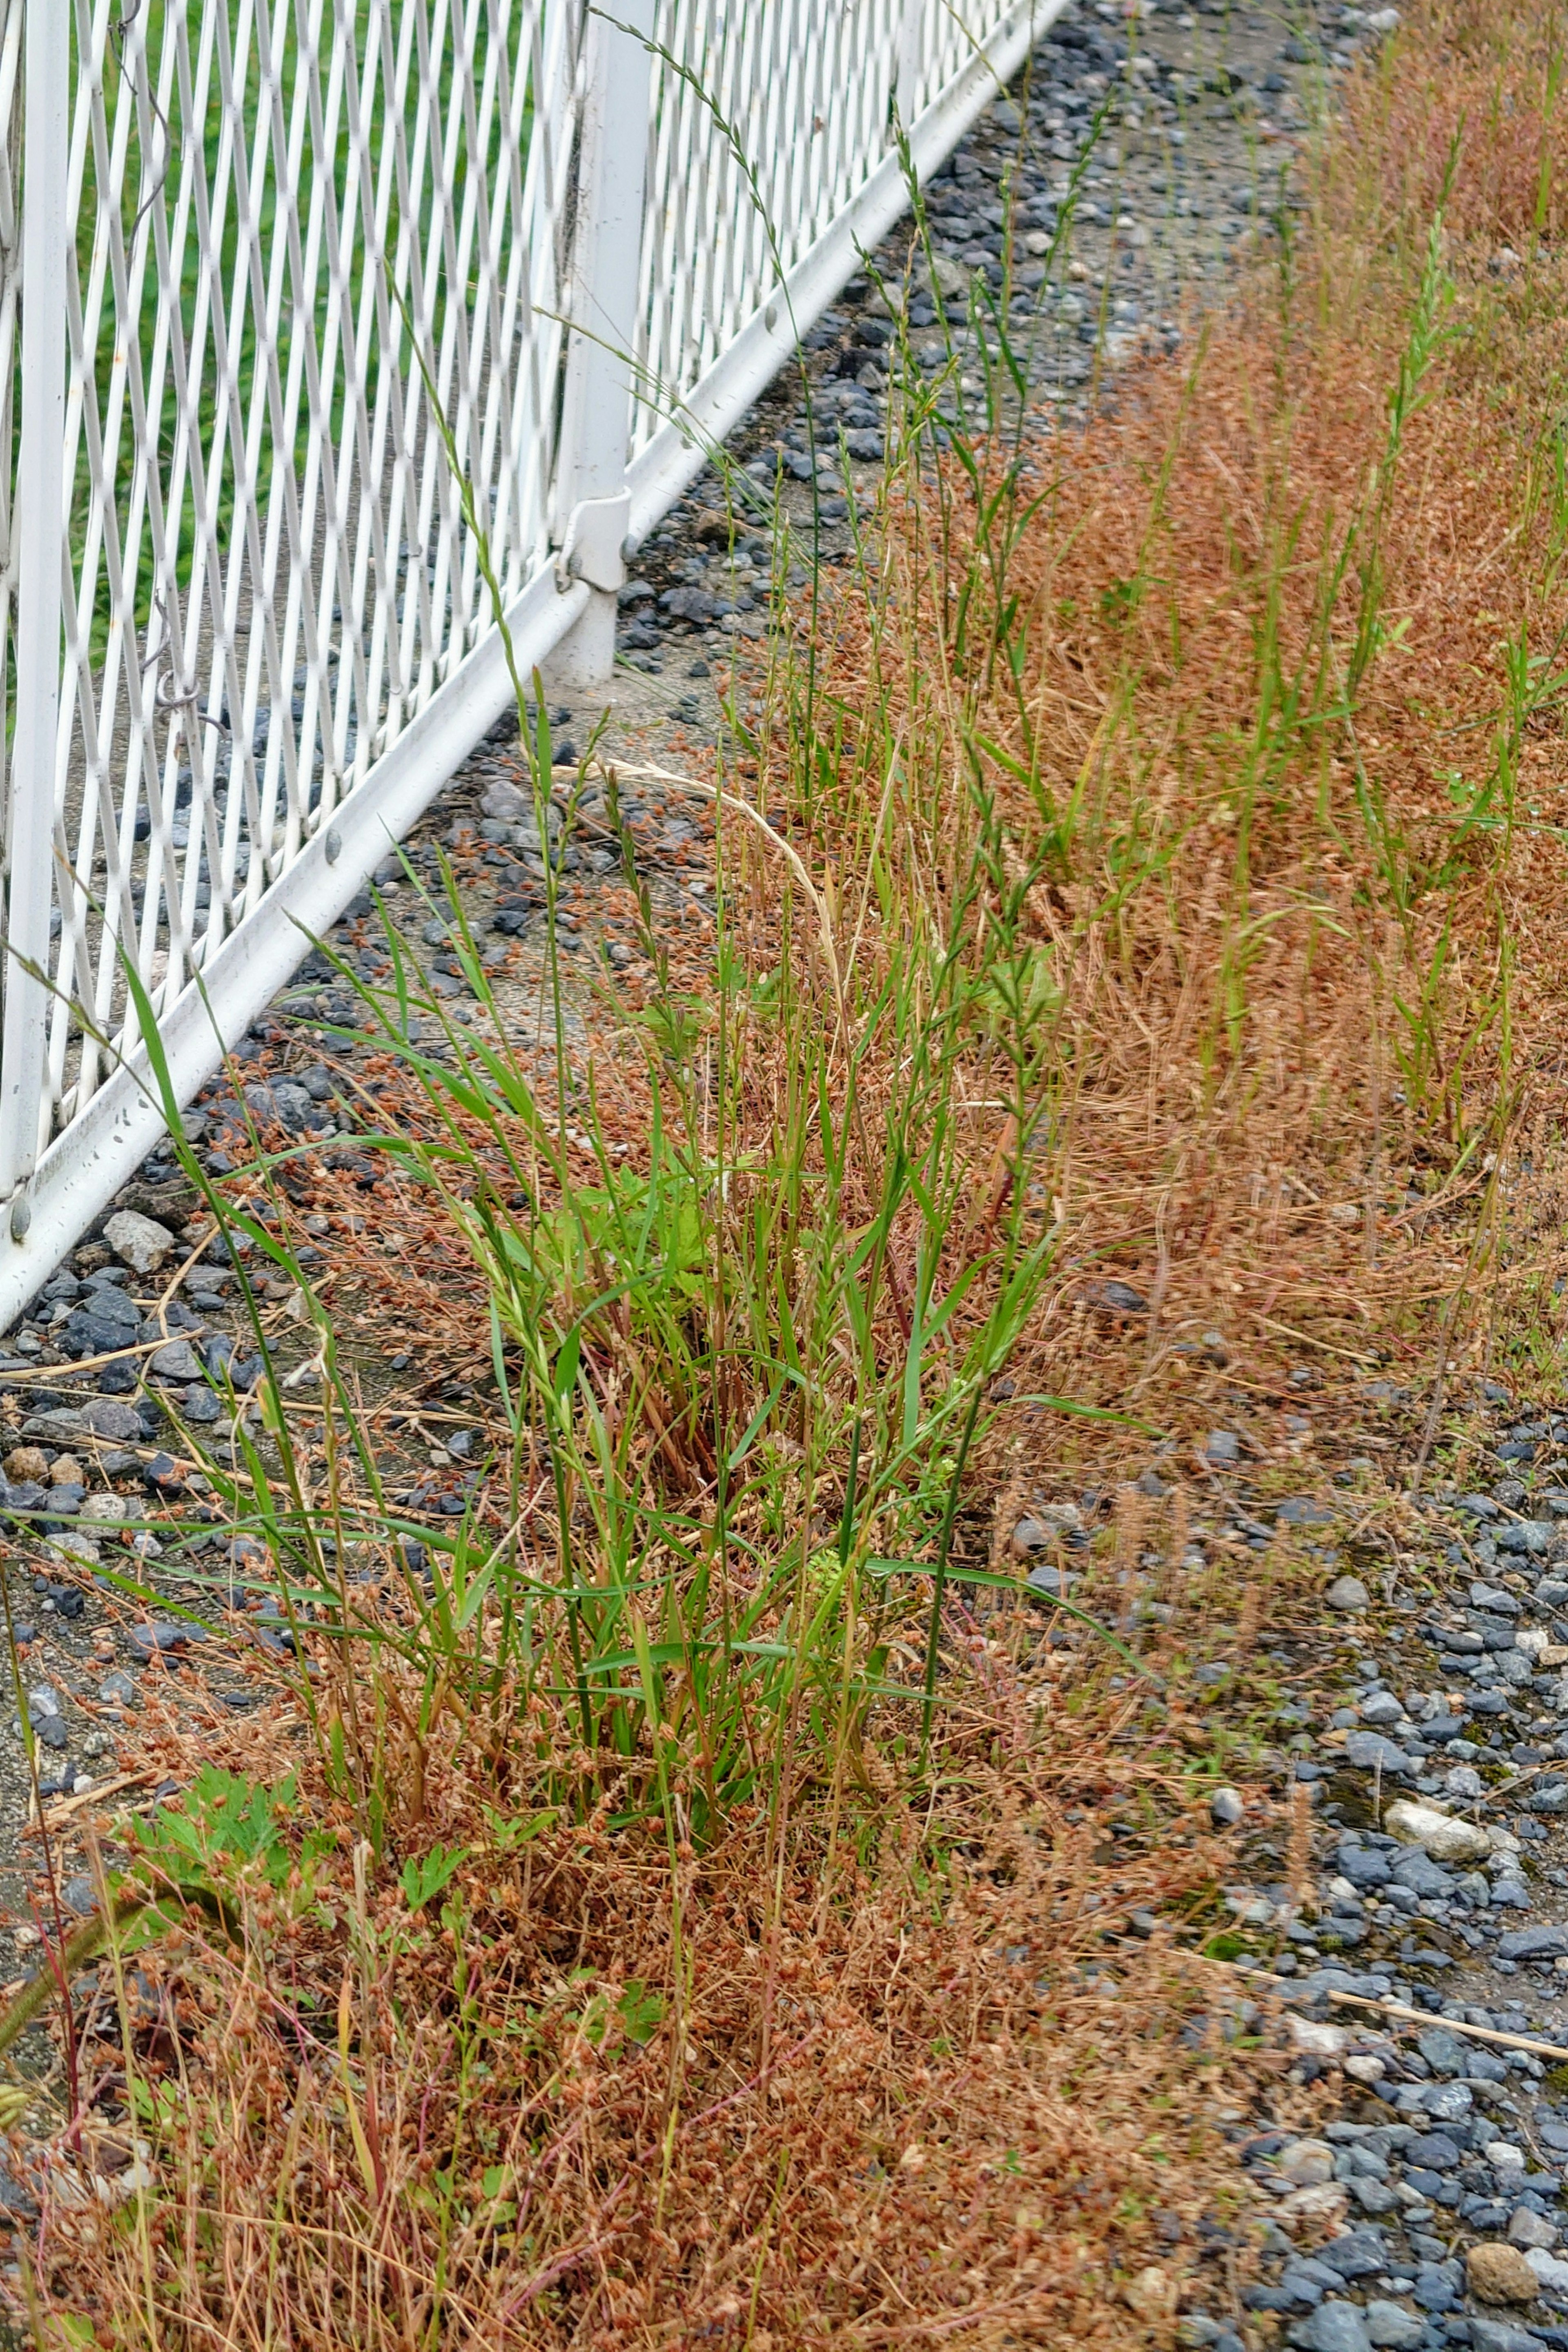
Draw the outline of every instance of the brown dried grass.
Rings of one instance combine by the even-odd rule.
[[[859,1867],[840,1868],[825,1901],[819,1834],[789,1853],[771,1925],[769,1826],[759,1821],[671,1875],[660,1843],[607,1834],[603,1811],[576,1830],[546,1826],[516,1855],[486,1854],[475,1828],[498,1791],[454,1738],[430,1780],[441,1791],[438,1829],[470,1842],[447,1927],[413,1915],[395,1887],[369,1892],[347,1811],[308,1773],[309,1812],[337,1845],[300,1896],[242,1887],[242,1948],[178,1941],[163,1952],[161,2015],[184,2021],[179,2046],[141,2032],[138,2067],[171,2089],[153,2148],[163,2189],[142,2221],[65,2200],[96,2159],[93,2136],[60,2149],[41,2256],[53,2305],[93,2317],[100,2343],[470,2344],[1110,2344],[1141,2341],[1142,2321],[1107,2293],[1206,2216],[1235,2211],[1210,2094],[1270,2080],[1285,2059],[1180,2033],[1203,1989],[1167,1948],[1128,1946],[1112,1976],[1079,1970],[1102,1935],[1089,1825],[1063,1820],[1062,1790],[1096,1778],[1092,1758],[973,1768],[942,1802],[942,1846],[890,1795]],[[1120,1896],[1157,1903],[1184,1889],[1209,1858],[1191,1836],[1186,1847],[1128,1860]],[[670,1988],[663,2019],[641,2044],[622,2032],[617,2005],[644,1984]]]
[[[1565,619],[1561,514],[1548,488],[1568,350],[1554,193],[1538,240],[1533,211],[1554,129],[1542,121],[1542,19],[1471,6],[1426,11],[1384,76],[1360,76],[1312,183],[1312,225],[1284,324],[1279,271],[1261,268],[1189,364],[1150,369],[1078,443],[1047,445],[1026,487],[1042,501],[1005,567],[1025,653],[1016,682],[994,654],[999,612],[967,612],[973,657],[952,652],[954,583],[985,582],[987,548],[967,497],[915,508],[894,544],[896,626],[851,593],[834,618],[829,692],[949,768],[970,759],[1010,815],[1021,865],[1037,854],[1042,802],[1061,818],[1061,848],[1029,898],[1036,936],[1060,983],[1059,1088],[1037,1164],[1061,1228],[1060,1268],[1037,1333],[1040,1385],[1196,1432],[1216,1393],[1257,1390],[1260,1449],[1279,1454],[1268,1404],[1293,1361],[1342,1391],[1377,1364],[1429,1368],[1440,1319],[1450,1363],[1480,1364],[1509,1304],[1548,1296],[1563,1267],[1549,1169],[1563,1104],[1561,880],[1568,755],[1557,696],[1529,714],[1518,747],[1517,824],[1457,843],[1458,794],[1482,786],[1497,756],[1510,638],[1559,667]],[[1455,299],[1424,409],[1408,424],[1379,551],[1386,640],[1347,718],[1340,691],[1355,612],[1354,532],[1364,545],[1420,257],[1453,140],[1460,144],[1442,246]],[[934,791],[904,835],[911,867],[940,877],[952,803]],[[1143,1295],[1149,1313],[1106,1314],[1100,1284],[1113,1275]],[[1326,587],[1347,544],[1353,557],[1324,635]],[[854,771],[823,837],[854,827]],[[1060,1440],[1080,1461],[1112,1445],[1077,1427]],[[1207,1332],[1224,1339],[1225,1378],[1203,1363]],[[1384,814],[1380,842],[1359,804],[1369,794]]]
[[[900,910],[937,908],[961,866],[973,774],[1005,808],[1021,870],[1058,826],[1026,911],[1057,991],[1054,1095],[1028,1171],[1059,1230],[1059,1257],[1018,1382],[1194,1434],[1217,1414],[1247,1432],[1255,1477],[1300,1476],[1284,1366],[1321,1367],[1319,1457],[1368,1444],[1352,1385],[1368,1370],[1479,1364],[1527,1304],[1548,1351],[1557,1344],[1555,1141],[1562,1083],[1561,840],[1568,758],[1555,697],[1522,728],[1515,823],[1456,842],[1449,771],[1473,789],[1494,763],[1509,635],[1545,650],[1566,623],[1549,456],[1563,384],[1568,272],[1559,260],[1541,15],[1477,0],[1420,10],[1381,71],[1362,74],[1319,163],[1292,293],[1263,265],[1189,366],[1148,369],[1079,442],[1046,448],[1042,502],[1008,552],[1006,592],[1026,617],[1016,688],[1000,664],[975,513],[954,471],[892,519],[882,587],[846,589],[821,632],[838,755],[811,771],[782,735],[763,745],[759,798],[788,792],[846,941],[874,969],[882,936],[866,880],[890,742],[902,781],[879,840]],[[182,2032],[129,2045],[132,2069],[176,2086],[153,2137],[156,2189],[114,2216],[71,2199],[91,2118],[64,2138],[32,2265],[48,2343],[74,2313],[116,2346],[427,2345],[1144,2344],[1167,2340],[1180,2273],[1239,2196],[1221,2140],[1255,2096],[1290,2115],[1281,2054],[1181,2034],[1203,1970],[1164,1945],[1116,1944],[1116,1986],[1097,1971],[1105,1932],[1142,1904],[1207,1920],[1226,1855],[1201,1824],[1215,1727],[1173,1706],[1159,1735],[1100,1662],[963,1612],[942,1772],[921,1798],[868,1746],[850,1838],[829,1790],[802,1790],[789,1820],[742,1817],[710,1852],[608,1827],[608,1804],[500,1853],[494,1822],[526,1811],[541,1773],[590,1769],[555,1715],[439,1720],[421,1751],[420,1838],[466,1848],[445,1925],[370,1877],[351,1811],[319,1757],[300,1762],[302,1811],[328,1841],[282,1891],[241,1883],[242,1931],[232,1949],[191,1937],[162,1956]],[[1464,129],[1445,222],[1455,325],[1406,432],[1377,551],[1386,637],[1350,712],[1334,686],[1355,616],[1353,575],[1335,602],[1329,674],[1292,730],[1268,696],[1320,638],[1325,580],[1354,518],[1364,536],[1424,242],[1458,124]],[[478,1339],[464,1254],[388,1265],[385,1197],[341,1279],[437,1370]],[[1000,1560],[1019,1503],[1127,1463],[1126,1433],[1021,1418],[992,1441],[966,1556]],[[1288,1622],[1301,1584],[1282,1553],[1244,1594],[1168,1579],[1164,1661]],[[1129,1503],[1099,1599],[1110,1602],[1152,1542],[1180,1561],[1191,1496],[1179,1488],[1160,1519]],[[979,1053],[972,1089],[976,1197],[1011,1180]],[[640,2046],[613,2022],[631,1980],[660,1990],[663,2014]],[[973,582],[966,651],[946,587]],[[778,937],[776,898],[758,879],[752,919]],[[1276,1830],[1305,1869],[1302,1812]],[[1142,1293],[1142,1309],[1107,1304],[1110,1276]],[[647,1098],[622,1065],[627,1133]],[[1158,2254],[1158,2284],[1118,2293]]]

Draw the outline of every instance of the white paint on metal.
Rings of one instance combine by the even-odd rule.
[[[626,528],[624,512],[612,546],[605,544],[604,502],[624,502],[638,332],[637,304],[647,150],[655,0],[620,0],[615,16],[591,16],[584,51],[585,78],[570,312],[557,462],[557,537],[564,551],[563,571],[588,582],[594,593],[582,620],[557,655],[552,676],[577,690],[608,681],[614,660],[615,593],[626,577],[619,551]]]
[[[858,268],[863,253],[876,247],[909,206],[909,190],[902,160],[897,152],[882,156],[857,193],[778,283],[769,285],[764,273],[756,290],[759,305],[691,389],[667,403],[667,419],[646,440],[627,471],[632,501],[630,538],[638,544],[701,471],[729,430],[788,361],[795,346]],[[1014,0],[987,42],[976,44],[961,69],[906,129],[910,158],[921,184],[928,179],[1017,70],[1031,46],[1063,11],[1068,0]]]
[[[22,251],[22,408],[16,502],[17,567],[23,588],[17,604],[16,722],[7,788],[5,1009],[0,1041],[0,1201],[12,1234],[26,1234],[31,1214],[25,1194],[39,1150],[49,935],[54,751],[59,693],[60,545],[65,499],[62,446],[65,393],[65,334],[58,298],[68,234],[66,137],[69,90],[68,41],[64,0],[35,0],[27,16],[25,67],[29,134],[26,142]]]
[[[403,733],[363,789],[347,797],[329,831],[311,844],[274,887],[264,908],[226,939],[208,967],[158,1025],[174,1094],[184,1103],[288,981],[301,957],[336,919],[363,880],[408,831],[429,803],[432,770],[449,774],[510,703],[511,691],[501,637],[494,631]],[[10,1319],[58,1263],[58,1259],[167,1130],[158,1094],[143,1048],[99,1089],[69,1131],[72,1150],[46,1154],[32,1189],[32,1220],[24,1239],[0,1251],[0,1327]],[[509,616],[515,657],[523,673],[547,660],[561,634],[576,621],[589,592],[578,585],[563,597],[546,571],[514,603]]]

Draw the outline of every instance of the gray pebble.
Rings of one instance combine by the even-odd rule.
[[[1347,1575],[1340,1578],[1330,1587],[1323,1597],[1328,1607],[1345,1613],[1360,1613],[1371,1606],[1371,1597],[1366,1585],[1358,1578]]]
[[[1408,1769],[1409,1760],[1403,1749],[1379,1733],[1359,1729],[1349,1734],[1345,1742],[1344,1752],[1347,1761],[1355,1768],[1369,1770],[1381,1769],[1385,1772],[1403,1773]]]
[[[1370,2343],[1375,2347],[1388,2347],[1388,2352],[1412,2352],[1421,2342],[1425,2333],[1425,2321],[1392,2300],[1377,2299],[1369,2302],[1365,2309],[1365,2327]]]
[[[1508,2232],[1510,2242],[1524,2249],[1550,2250],[1557,2244],[1559,2233],[1555,2226],[1542,2216],[1521,2207],[1511,2217]]]
[[[1541,1926],[1509,1932],[1500,1938],[1498,1949],[1500,1958],[1514,1960],[1552,1958],[1568,1954],[1568,1926]],[[1496,1901],[1500,1890],[1494,1886],[1493,1895]]]
[[[197,1382],[202,1379],[203,1367],[189,1341],[179,1339],[157,1349],[152,1357],[152,1370],[162,1381],[183,1385]]]
[[[1542,2340],[1529,2330],[1513,2323],[1477,2314],[1469,2319],[1469,2341],[1474,2352],[1542,2352]]]
[[[153,1621],[131,1628],[128,1638],[133,1649],[142,1656],[149,1658],[156,1653],[174,1651],[185,1644],[205,1642],[206,1635],[202,1627],[183,1622]]]
[[[1372,2341],[1360,2306],[1337,2299],[1325,2301],[1307,2317],[1291,2325],[1287,2340],[1299,2352],[1372,2352]]]

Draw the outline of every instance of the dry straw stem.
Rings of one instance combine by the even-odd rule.
[[[818,942],[837,998],[842,1003],[843,987],[837,943],[827,907],[800,855],[750,802],[703,780],[692,778],[658,766],[615,761],[611,769],[596,759],[584,763],[584,769],[563,772],[575,775],[587,771],[654,782],[739,816],[753,828],[786,863],[805,894],[816,919]]]

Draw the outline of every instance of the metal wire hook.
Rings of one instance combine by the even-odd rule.
[[[195,677],[185,682],[175,668],[172,650],[175,639],[161,593],[153,594],[153,604],[163,629],[163,635],[142,662],[142,672],[143,678],[161,663],[166,662],[165,670],[154,680],[153,707],[166,714],[179,709],[187,712],[194,727],[209,726],[232,738],[232,728],[226,719],[200,709],[199,683]]]

